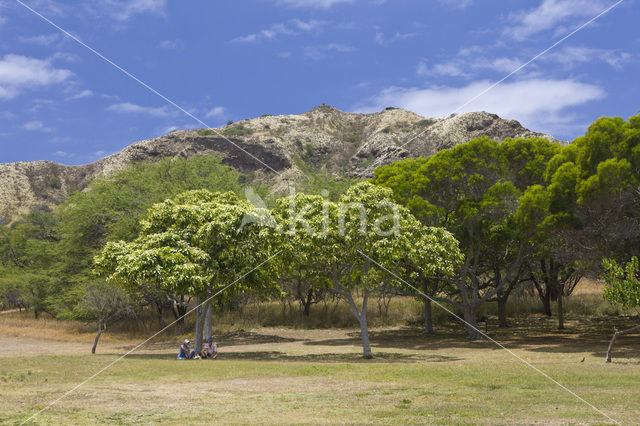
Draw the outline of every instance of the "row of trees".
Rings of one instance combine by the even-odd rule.
[[[329,289],[346,299],[360,325],[364,358],[371,358],[366,314],[369,296],[383,284],[402,285],[380,266],[413,276],[418,272],[425,276],[451,275],[459,258],[456,240],[445,230],[422,226],[407,209],[390,201],[391,191],[368,183],[361,183],[350,187],[337,203],[318,196],[299,194],[278,200],[277,205],[272,211],[260,210],[231,193],[212,193],[208,191],[190,191],[154,206],[143,221],[141,235],[134,242],[110,242],[95,260],[96,270],[134,293],[150,285],[159,287],[168,294],[192,296],[196,301],[195,346],[199,349],[204,338],[211,335],[210,321],[206,327],[212,297],[229,298],[247,290],[264,297],[277,297],[281,292],[280,283],[288,281],[304,282],[306,291],[315,292]],[[356,288],[362,293],[361,304],[355,297]],[[227,291],[219,293],[232,284]]]
[[[65,318],[119,318],[132,310],[112,308],[96,295],[107,294],[96,282],[91,266],[110,279],[120,308],[133,298],[133,307],[155,310],[161,326],[166,310],[178,318],[238,278],[243,279],[214,301],[229,306],[248,290],[258,298],[280,298],[284,292],[299,299],[308,314],[310,305],[330,293],[345,298],[361,326],[364,348],[367,356],[366,305],[371,296],[396,288],[408,294],[392,274],[402,277],[431,298],[458,307],[468,324],[468,336],[478,338],[477,313],[485,303],[496,302],[501,326],[507,325],[506,305],[511,294],[523,285],[536,290],[546,314],[551,315],[551,302],[557,303],[559,329],[564,327],[563,302],[584,275],[603,276],[609,284],[605,298],[630,310],[639,306],[633,291],[640,281],[633,257],[638,255],[640,156],[640,115],[627,120],[603,117],[590,126],[586,134],[567,146],[540,138],[496,142],[482,137],[427,158],[409,159],[377,169],[372,184],[335,183],[329,199],[304,193],[274,201],[268,211],[242,201],[241,186],[251,180],[209,157],[142,165],[93,184],[91,190],[75,194],[57,212],[37,211],[8,227],[0,227],[0,293],[6,306],[23,307]],[[199,307],[197,336],[210,334],[212,308],[208,302]],[[425,299],[425,331],[431,331],[430,298]],[[314,192],[324,177],[309,180],[306,188]],[[271,258],[258,271],[250,269]]]
[[[459,240],[464,259],[454,279],[443,280],[442,285],[455,285],[457,298],[444,300],[459,307],[468,322],[473,323],[479,306],[488,301],[497,301],[500,324],[506,325],[506,304],[510,294],[520,285],[528,283],[536,288],[547,315],[551,315],[551,300],[558,301],[558,328],[564,328],[563,298],[569,296],[584,274],[600,275],[602,258],[628,258],[638,252],[638,238],[640,162],[640,115],[625,121],[619,118],[601,118],[589,127],[587,133],[567,146],[540,139],[509,139],[502,143],[481,138],[439,153],[430,158],[409,159],[376,170],[374,183],[393,189],[395,201],[407,206],[424,225],[445,227]],[[442,288],[434,284],[430,289],[436,297]],[[478,334],[470,327],[470,338]]]

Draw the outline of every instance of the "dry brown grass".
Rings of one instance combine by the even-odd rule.
[[[176,343],[154,343],[131,355],[44,412],[36,421],[45,424],[146,424],[281,423],[488,424],[602,424],[606,419],[576,398],[489,342],[469,342],[456,330],[440,329],[438,336],[422,336],[419,329],[402,327],[372,329],[374,360],[362,361],[358,330],[266,328],[229,332],[217,336],[222,349],[219,361],[175,361]],[[570,330],[558,332],[551,321],[542,323],[534,330],[524,321],[514,323],[508,334],[494,328],[489,334],[622,423],[635,423],[640,414],[637,403],[640,357],[638,336],[630,336],[620,343],[613,364],[604,364],[608,325],[570,321]],[[27,356],[9,354],[0,357],[0,423],[18,423],[123,354],[131,345],[102,345],[102,355],[88,356],[90,345],[81,343],[62,344],[0,337],[0,353],[11,343],[30,350]],[[45,352],[33,357],[31,349],[44,348]]]
[[[593,294],[594,295],[602,295],[605,286],[605,282],[601,280],[590,278],[583,278],[579,283],[574,291],[573,295]]]
[[[44,314],[36,320],[31,312],[21,312],[13,311],[3,313],[0,317],[0,333],[10,336],[37,338],[45,338],[49,340],[77,342],[91,342],[95,336],[93,329],[89,325],[73,321],[61,321]]]

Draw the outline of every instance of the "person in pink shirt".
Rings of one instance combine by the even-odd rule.
[[[216,359],[218,355],[218,351],[217,344],[218,343],[214,342],[213,337],[209,337],[203,347],[202,354],[202,358],[205,359]]]

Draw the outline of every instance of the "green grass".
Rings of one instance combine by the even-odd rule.
[[[205,423],[211,419],[224,423],[300,423],[508,423],[598,423],[606,420],[596,412],[537,373],[500,351],[482,344],[477,348],[447,357],[433,357],[432,351],[417,352],[411,360],[386,358],[363,361],[354,353],[343,354],[346,361],[288,360],[286,356],[270,360],[261,359],[261,353],[248,352],[249,359],[236,359],[242,352],[228,354],[218,361],[174,361],[171,355],[132,355],[38,416],[35,422],[45,424],[86,424],[90,422],[122,424],[139,423]],[[0,422],[18,423],[116,358],[112,355],[73,355],[48,357],[0,358]],[[633,422],[640,414],[637,403],[640,391],[637,385],[640,375],[637,365],[608,365],[590,360],[587,364],[569,363],[563,356],[547,357],[537,363],[546,372],[621,422]]]

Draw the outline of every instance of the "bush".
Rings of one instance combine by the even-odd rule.
[[[252,129],[248,128],[241,124],[225,129],[222,133],[223,135],[230,136],[243,136],[252,134],[254,132]]]
[[[214,129],[199,129],[198,131],[198,135],[203,136],[207,136],[215,134],[216,133],[212,130]]]
[[[62,185],[60,178],[56,176],[53,176],[49,181],[48,186],[53,189],[59,189],[63,186]]]
[[[312,159],[315,155],[315,152],[313,147],[311,143],[307,143],[305,146],[305,156],[310,159],[311,157]]]
[[[438,120],[432,119],[425,119],[418,121],[416,124],[416,126],[421,127],[428,127],[434,124]]]

